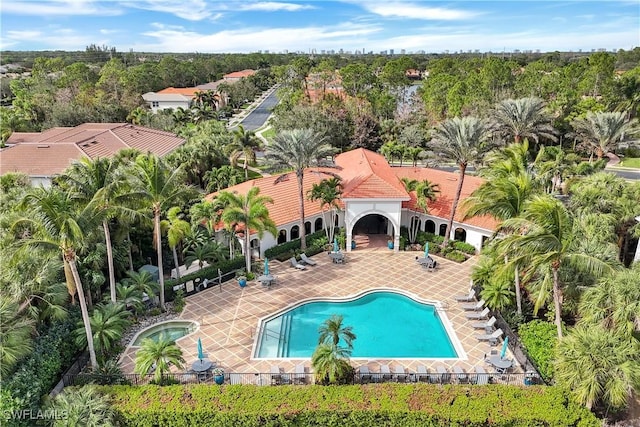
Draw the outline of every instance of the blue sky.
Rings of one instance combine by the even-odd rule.
[[[295,1],[221,0],[0,0],[0,50],[83,50],[89,44],[114,46],[120,51],[175,52],[232,52],[281,51],[361,50],[379,52],[383,50],[439,52],[464,50],[499,51],[528,50],[553,51],[558,50],[631,49],[640,45],[640,0],[566,1],[416,1],[394,0]]]

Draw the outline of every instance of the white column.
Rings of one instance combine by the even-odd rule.
[[[634,257],[634,262],[640,262],[640,240],[638,243]],[[640,216],[639,216],[635,218],[636,220],[636,221],[640,222]]]
[[[394,252],[399,252],[400,246],[400,233],[398,228],[398,230],[394,236]]]
[[[347,253],[352,251],[351,247],[352,235],[352,227],[348,227],[346,231],[346,242],[345,244]]]

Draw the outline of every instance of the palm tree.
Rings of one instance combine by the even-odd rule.
[[[348,349],[353,349],[353,341],[356,337],[351,326],[343,326],[343,315],[333,315],[318,328],[319,336],[318,344],[328,344],[337,347],[341,339],[344,342]]]
[[[512,304],[512,299],[515,293],[510,289],[511,285],[508,281],[501,280],[498,278],[493,278],[492,280],[484,285],[480,295],[482,299],[486,301],[487,306],[493,309],[498,309],[500,310]]]
[[[180,265],[177,253],[176,248],[190,231],[191,227],[189,223],[180,217],[181,210],[180,207],[171,207],[167,213],[167,220],[161,221],[161,226],[166,229],[168,242],[169,246],[172,250],[174,262],[176,268],[177,278],[180,279]]]
[[[208,262],[210,264],[222,261],[222,260],[226,259],[227,252],[227,248],[217,241],[209,241],[202,244],[197,244],[189,249],[186,253],[185,264],[188,268],[192,263],[197,261],[200,269],[204,267],[204,262]]]
[[[105,360],[109,352],[113,347],[122,337],[125,330],[130,323],[127,318],[129,314],[126,310],[124,304],[111,302],[97,306],[92,315],[90,320],[92,329],[94,346],[102,356],[102,360]],[[81,324],[80,328],[75,331],[76,337],[76,342],[80,347],[86,344],[86,337],[83,333]]]
[[[267,148],[265,159],[279,166],[290,168],[295,172],[297,179],[300,216],[300,230],[305,230],[304,191],[304,173],[306,168],[317,165],[319,161],[334,153],[335,149],[330,145],[326,143],[325,138],[311,129],[295,129],[291,130],[285,130],[277,134],[270,146]],[[301,232],[301,250],[306,251],[306,237],[304,232]]]
[[[0,379],[6,376],[19,360],[31,352],[32,348],[32,335],[35,330],[33,320],[18,313],[18,304],[14,303],[7,296],[3,295],[0,298]]]
[[[251,262],[250,237],[252,231],[258,234],[259,238],[263,236],[265,231],[269,231],[274,237],[277,235],[277,229],[274,222],[269,216],[269,212],[266,203],[274,203],[270,197],[259,195],[260,191],[259,187],[252,187],[246,195],[233,193],[224,191],[219,194],[217,198],[224,207],[221,220],[236,232],[240,224],[243,228],[244,236],[244,250],[247,274],[251,272]]]
[[[600,259],[579,251],[577,245],[578,236],[573,227],[573,221],[567,210],[559,200],[553,197],[545,195],[537,195],[526,201],[521,216],[505,220],[499,229],[516,230],[521,230],[521,233],[507,236],[501,244],[505,251],[515,255],[508,263],[515,265],[522,265],[527,264],[531,267],[527,276],[540,275],[542,281],[551,285],[555,312],[555,322],[559,338],[562,338],[562,285],[559,274],[561,266],[565,264],[573,265],[584,271],[599,277],[606,271],[612,271],[611,267]],[[546,293],[546,286],[542,286],[541,291]],[[545,299],[538,297],[539,302]]]
[[[25,248],[30,246],[41,247],[60,251],[62,255],[67,286],[72,299],[77,292],[84,324],[91,366],[98,366],[93,343],[91,325],[84,292],[77,266],[76,250],[81,246],[85,239],[85,232],[92,229],[101,218],[96,218],[95,211],[90,206],[79,210],[69,194],[65,194],[54,187],[46,189],[41,187],[35,189],[24,197],[22,204],[30,209],[30,217],[19,220],[13,224],[12,229],[23,227],[30,230],[31,236],[19,242]]]
[[[640,383],[640,352],[636,340],[629,340],[600,326],[588,325],[575,327],[565,339],[560,341],[556,352],[555,377],[557,382],[571,390],[580,403],[584,404],[590,409],[600,403],[615,409],[625,407],[632,392]]]
[[[308,191],[308,197],[311,201],[315,201],[319,200],[323,219],[324,227],[328,242],[332,242],[334,238],[335,224],[335,219],[339,209],[338,200],[340,199],[342,192],[342,188],[341,179],[338,177],[334,177],[322,180],[319,184],[313,184],[311,190]],[[325,206],[329,211],[329,220],[325,216]]]
[[[153,278],[153,276],[147,271],[143,270],[141,271],[127,271],[127,278],[123,281],[129,286],[133,286],[140,294],[144,293],[150,297],[156,294],[156,289],[158,285]]]
[[[171,365],[175,366],[179,369],[183,369],[184,360],[181,349],[176,345],[177,344],[162,333],[156,342],[150,338],[144,339],[141,344],[141,348],[136,353],[135,365],[134,372],[141,375],[146,375],[154,369],[154,383],[161,384],[163,375],[169,371]]]
[[[101,395],[98,391],[95,385],[88,385],[78,388],[65,388],[63,393],[57,395],[47,408],[55,414],[65,414],[67,417],[61,417],[52,422],[52,427],[65,427],[69,426],[88,427],[113,427],[117,425],[115,419],[115,413],[111,406],[107,395]]]
[[[236,167],[240,156],[244,159],[243,167],[245,176],[245,180],[248,180],[248,162],[255,163],[256,159],[256,155],[255,150],[260,147],[260,139],[256,137],[255,133],[252,131],[246,131],[242,125],[238,125],[238,128],[232,131],[234,142],[227,147],[231,150],[230,155],[230,162],[232,167]]]
[[[340,382],[344,379],[351,373],[353,369],[349,363],[350,350],[337,346],[326,343],[320,343],[313,354],[311,362],[315,373],[320,382],[327,381],[332,384]]]
[[[117,284],[116,288],[117,292],[118,301],[122,303],[126,308],[133,307],[136,311],[142,308],[142,292],[134,285],[121,284]],[[146,270],[145,273],[150,274]]]
[[[480,161],[485,151],[490,148],[484,143],[489,137],[489,128],[484,122],[474,117],[466,117],[460,118],[456,117],[445,121],[435,128],[432,142],[434,146],[434,151],[439,152],[439,156],[445,159],[452,160],[456,162],[458,166],[460,175],[459,180],[442,246],[445,247],[448,243],[463,185],[467,164]]]
[[[135,216],[135,211],[126,207],[132,203],[127,194],[121,191],[123,181],[117,172],[117,163],[108,158],[100,158],[92,159],[85,157],[68,167],[60,178],[63,188],[68,189],[75,200],[84,205],[90,205],[103,215],[102,223],[107,251],[107,260],[109,276],[109,282],[111,301],[116,302],[116,289],[113,250],[109,225],[109,221],[117,215],[122,216],[126,213],[130,217]]]
[[[493,125],[498,132],[506,137],[511,137],[516,144],[522,143],[525,138],[532,138],[537,144],[541,136],[552,141],[557,141],[555,134],[555,130],[551,124],[552,118],[545,110],[545,105],[543,99],[532,97],[526,98],[502,100],[492,111]]]
[[[406,177],[401,179],[406,191],[410,193],[415,191],[416,195],[416,207],[423,211],[424,213],[428,213],[428,202],[432,202],[436,200],[437,196],[440,192],[438,184],[434,184],[427,180],[419,181],[410,179]],[[412,215],[409,230],[409,242],[413,244],[416,240],[419,229],[419,219]]]
[[[154,221],[153,236],[154,245],[156,249],[160,283],[160,307],[164,312],[165,306],[164,277],[162,255],[161,216],[164,211],[184,200],[189,198],[192,194],[191,187],[184,185],[184,176],[181,166],[172,171],[163,160],[152,154],[138,156],[131,172],[131,180],[132,192],[150,212]]]
[[[571,123],[575,131],[574,135],[576,139],[591,146],[595,151],[599,160],[606,154],[626,135],[635,134],[638,130],[636,119],[628,120],[624,112],[588,112],[585,118],[576,119]]]

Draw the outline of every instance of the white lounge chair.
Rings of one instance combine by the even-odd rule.
[[[396,365],[394,372],[396,381],[399,382],[407,382],[408,377],[405,370],[404,366],[400,365]]]
[[[392,379],[392,377],[390,369],[388,365],[386,364],[382,364],[380,370],[381,376],[383,381]]]
[[[475,379],[475,384],[480,385],[484,385],[488,384],[489,380],[489,376],[486,372],[484,368],[481,366],[475,366],[474,369],[476,374]]]
[[[364,365],[359,367],[359,378],[361,383],[367,383],[371,381],[372,381],[372,375],[367,365]]]
[[[486,332],[487,330],[491,333],[491,328],[493,328],[497,320],[493,315],[488,321],[484,322],[476,322],[472,323],[472,327],[476,329],[485,329]]]
[[[427,369],[424,365],[420,365],[417,367],[416,380],[416,381],[421,382],[428,382],[429,380],[429,373]]]
[[[485,302],[485,300],[481,300],[475,303],[463,304],[462,303],[461,308],[466,311],[477,311],[481,310],[484,306]]]
[[[271,381],[272,385],[278,385],[282,384],[282,377],[280,367],[276,365],[272,365],[270,373],[271,373]]]
[[[485,307],[483,311],[479,313],[476,312],[472,313],[466,313],[465,315],[467,319],[474,320],[480,320],[487,319],[488,315],[489,315],[490,311],[488,307]]]
[[[475,336],[476,339],[480,341],[489,341],[491,345],[495,345],[500,337],[504,334],[503,333],[502,329],[499,328],[490,334],[487,334]]]
[[[465,383],[469,381],[468,375],[464,369],[458,366],[454,366],[453,369],[454,375],[458,382],[459,383]]]
[[[298,262],[295,257],[291,257],[290,260],[290,262],[292,266],[293,267],[300,270],[305,270],[306,268],[305,266],[299,263]]]
[[[306,383],[306,379],[305,368],[303,364],[298,364],[295,366],[295,370],[294,381],[297,384],[304,384]]]
[[[463,295],[455,296],[454,299],[458,302],[471,302],[475,300],[475,291],[472,287],[470,290],[468,295]]]
[[[305,253],[301,253],[303,254],[300,254],[301,262],[303,262],[305,264],[313,266],[317,265],[317,262],[307,257]]]
[[[437,364],[436,369],[438,376],[438,382],[443,383],[448,383],[450,380],[450,374],[448,370],[442,365],[438,365]]]

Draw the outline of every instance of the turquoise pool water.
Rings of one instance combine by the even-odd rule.
[[[189,321],[169,321],[155,325],[140,332],[133,342],[132,346],[140,346],[142,341],[147,338],[149,338],[157,342],[162,334],[174,341],[195,331],[197,324]]]
[[[421,303],[399,293],[378,291],[364,295],[354,300],[342,302],[330,301],[319,301],[306,303],[292,309],[264,323],[258,341],[256,358],[306,358],[311,357],[318,343],[318,328],[323,322],[334,314],[343,315],[345,326],[352,326],[356,337],[351,357],[358,358],[454,358],[458,357],[453,345],[433,305]]]

